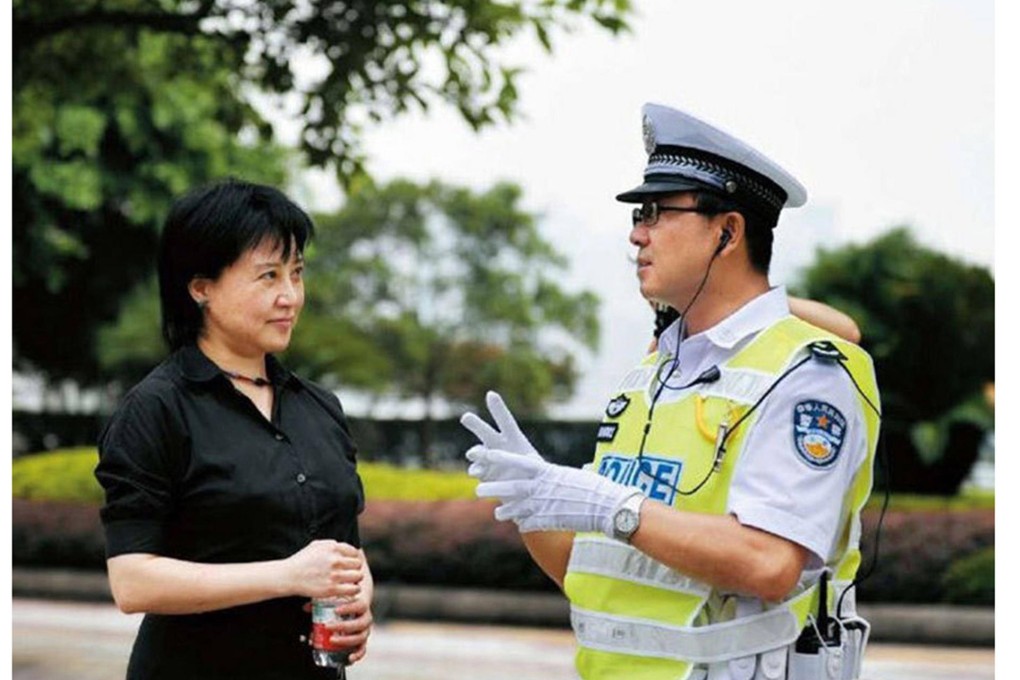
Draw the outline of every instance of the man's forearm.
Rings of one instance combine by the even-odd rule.
[[[691,577],[705,582],[725,591],[743,593],[771,601],[779,601],[796,585],[807,559],[807,551],[799,545],[779,536],[743,525],[732,515],[715,515],[678,511],[654,501],[647,501],[642,505],[640,526],[630,541],[633,546],[657,560]]]
[[[555,532],[543,531],[541,532],[527,532],[521,534],[524,543],[536,564],[562,589],[565,576],[572,548],[574,535],[572,532]]]

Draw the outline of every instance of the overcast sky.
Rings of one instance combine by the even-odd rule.
[[[591,27],[560,35],[554,55],[548,57],[533,41],[521,41],[506,53],[529,69],[519,85],[522,120],[475,135],[452,112],[436,107],[426,116],[415,115],[381,125],[366,136],[371,170],[377,178],[437,178],[482,189],[503,178],[523,185],[527,207],[543,215],[543,233],[572,259],[567,285],[592,289],[603,299],[601,351],[581,356],[587,375],[573,399],[553,413],[572,418],[597,418],[620,377],[641,355],[651,328],[649,313],[639,296],[628,244],[629,208],[614,201],[613,195],[640,182],[645,156],[641,139],[640,108],[647,100],[685,109],[739,136],[783,165],[809,189],[806,207],[785,212],[778,229],[772,276],[773,284],[793,283],[798,269],[811,261],[816,248],[865,241],[895,225],[910,224],[920,242],[974,263],[993,267],[994,155],[993,3],[989,0],[898,0],[890,2],[823,3],[787,0],[700,3],[659,0],[637,0],[632,34],[615,39]],[[309,178],[304,198],[322,208],[338,205],[338,192],[325,180]]]

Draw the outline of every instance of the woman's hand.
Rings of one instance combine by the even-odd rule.
[[[349,650],[348,664],[353,664],[359,661],[365,656],[367,649],[367,640],[370,634],[373,623],[373,617],[371,611],[371,604],[365,591],[357,596],[337,606],[336,610],[339,615],[346,618],[326,625],[333,633],[330,638],[330,643]]]
[[[286,581],[291,594],[313,598],[345,597],[350,598],[357,597],[361,592],[361,585],[365,572],[363,553],[351,545],[331,540],[317,540],[310,543],[304,548],[282,562]]]
[[[363,559],[362,583],[363,587],[359,594],[338,605],[335,610],[339,617],[347,617],[346,620],[339,620],[325,625],[334,632],[330,639],[332,644],[349,650],[347,662],[349,666],[363,659],[367,651],[367,641],[374,623],[371,608],[374,590],[374,584],[370,569],[362,551],[358,551]],[[311,603],[307,603],[304,608],[309,614],[312,608]]]

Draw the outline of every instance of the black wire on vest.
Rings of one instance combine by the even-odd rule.
[[[847,357],[830,341],[813,342],[809,346],[811,353],[785,371],[735,424],[728,428],[717,443],[716,458],[703,479],[692,489],[684,491],[658,476],[642,471],[641,463],[655,408],[663,389],[680,390],[699,384],[718,381],[720,374],[718,367],[714,366],[704,372],[693,381],[680,387],[668,387],[667,382],[678,364],[681,341],[686,323],[686,315],[704,288],[715,260],[730,239],[729,232],[724,232],[724,237],[710,259],[698,288],[688,304],[679,314],[676,351],[665,379],[661,378],[662,366],[657,370],[655,376],[659,383],[650,405],[637,457],[638,473],[646,475],[683,496],[691,496],[703,487],[717,468],[725,451],[725,442],[743,421],[754,412],[781,381],[812,358],[835,363],[843,369],[862,398],[881,420],[881,412],[864,392],[845,364]],[[870,576],[873,572],[878,560],[881,531],[890,497],[890,468],[884,438],[880,437],[880,453],[885,471],[885,490],[883,504],[876,530],[875,548],[871,563],[865,573],[857,576],[841,594],[836,609],[837,618],[841,618],[841,609],[844,598],[849,591]]]
[[[743,415],[730,427],[724,433],[716,444],[715,459],[704,477],[694,488],[684,491],[667,483],[675,492],[683,496],[691,496],[702,488],[717,469],[726,450],[725,445],[727,440],[746,419],[757,410],[767,397],[784,379],[813,358],[813,353],[805,357],[784,371]],[[656,477],[656,481],[663,481]]]
[[[882,527],[890,499],[891,489],[891,469],[886,444],[886,439],[880,432],[878,451],[884,468],[884,495],[883,502],[876,528],[874,549],[871,562],[866,570],[856,576],[849,586],[844,589],[839,598],[836,609],[837,619],[841,619],[841,608],[846,594],[872,575],[877,565],[880,549],[880,543]],[[850,378],[852,383],[861,396],[881,421],[882,413],[862,390],[849,370],[841,360],[838,364]]]
[[[883,414],[862,389],[853,375],[845,364],[847,357],[830,341],[817,341],[809,344],[810,353],[785,371],[725,433],[717,444],[716,459],[702,480],[692,489],[683,491],[666,480],[642,470],[641,461],[652,421],[653,411],[660,395],[679,358],[680,334],[678,329],[677,350],[670,371],[665,380],[661,378],[661,367],[656,373],[659,385],[652,400],[637,457],[638,473],[648,476],[679,494],[685,496],[693,495],[703,487],[716,469],[721,457],[725,452],[725,442],[733,433],[763,402],[781,381],[813,358],[824,362],[837,364],[847,375],[861,397],[881,420]],[[875,546],[869,567],[854,579],[841,593],[836,608],[836,619],[841,619],[842,604],[847,593],[869,577],[877,565],[880,549],[881,532],[890,498],[891,474],[885,438],[880,436],[878,451],[885,473],[885,484],[883,504],[876,529]],[[717,366],[712,366],[690,383],[670,390],[686,389],[699,384],[717,381],[721,375]],[[684,315],[703,288],[715,257],[712,257],[700,287],[680,318],[680,330],[684,323]]]
[[[706,267],[705,273],[695,293],[684,309],[679,315],[677,325],[677,338],[676,349],[668,372],[665,379],[661,378],[662,368],[667,364],[663,363],[655,373],[658,386],[651,400],[637,457],[638,469],[640,473],[644,447],[649,433],[656,404],[666,384],[679,362],[679,356],[681,341],[686,324],[686,315],[705,287],[713,265],[716,259],[730,239],[729,232],[724,232],[725,236],[720,242]],[[669,389],[682,389],[698,383],[698,378],[689,385],[682,387]],[[713,379],[718,381],[718,375]],[[660,481],[656,476],[656,481]]]

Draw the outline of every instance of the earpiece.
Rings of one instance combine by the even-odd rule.
[[[719,244],[716,249],[715,254],[716,256],[722,251],[732,238],[732,233],[729,229],[725,229],[721,232]]]

